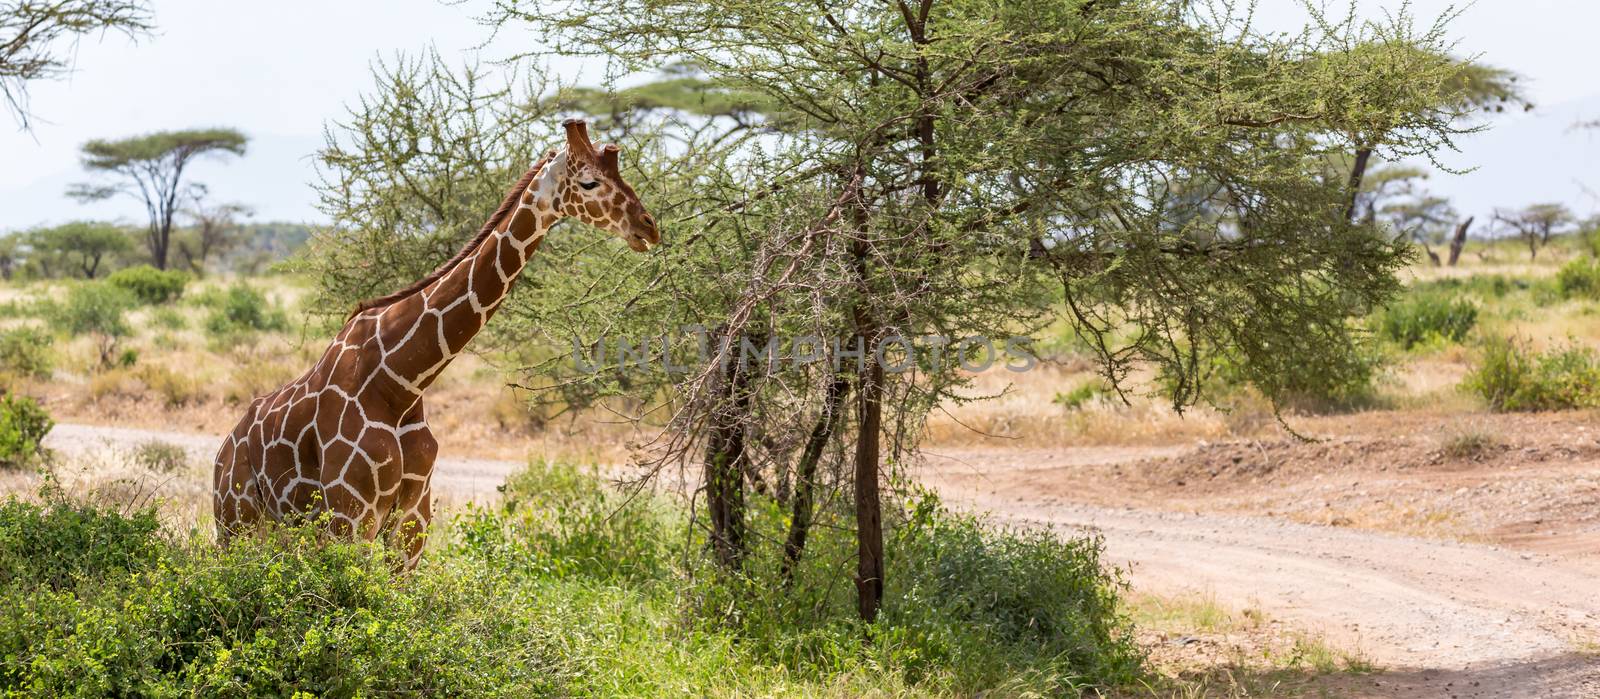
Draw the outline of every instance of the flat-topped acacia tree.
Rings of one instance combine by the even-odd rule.
[[[1064,314],[1117,387],[1134,367],[1154,366],[1178,407],[1205,400],[1206,376],[1221,362],[1270,397],[1331,390],[1367,371],[1351,321],[1391,295],[1410,248],[1347,215],[1360,173],[1328,171],[1330,159],[1426,157],[1462,130],[1467,65],[1450,57],[1443,27],[1400,16],[1382,25],[1324,16],[1300,34],[1260,33],[1239,14],[1217,16],[1181,0],[1064,0],[1003,4],[958,0],[822,4],[759,0],[557,3],[505,0],[486,19],[545,37],[548,53],[601,56],[618,71],[671,70],[667,83],[603,93],[520,94],[529,111],[469,109],[485,95],[458,89],[472,80],[402,72],[357,110],[325,153],[335,228],[314,261],[333,295],[355,294],[395,265],[366,263],[432,241],[485,171],[511,165],[457,154],[452,144],[480,139],[495,157],[518,158],[522,119],[542,109],[595,113],[597,126],[628,133],[630,179],[652,202],[671,243],[646,260],[625,262],[577,239],[549,250],[548,264],[571,274],[534,275],[506,304],[507,348],[531,359],[530,384],[553,387],[568,408],[613,395],[631,400],[641,425],[659,430],[644,459],[658,465],[695,459],[705,466],[708,541],[721,565],[759,575],[768,561],[807,565],[806,524],[839,509],[827,501],[841,494],[855,517],[857,613],[875,618],[885,583],[880,496],[884,466],[911,458],[926,415],[947,401],[971,400],[962,390],[969,377],[950,357],[917,350],[914,371],[895,373],[877,363],[720,365],[742,343],[809,335],[847,340],[1025,334]],[[686,322],[712,329],[714,358],[682,374],[634,369],[585,373],[564,362],[576,337],[643,337]],[[781,532],[749,532],[745,498],[770,497],[792,510]]]
[[[96,201],[122,194],[136,198],[144,204],[149,218],[146,241],[153,264],[160,270],[168,267],[173,221],[189,193],[185,180],[186,169],[196,160],[208,155],[244,155],[248,138],[237,130],[219,128],[158,132],[117,140],[92,140],[82,146],[82,164],[86,170],[111,176],[111,180],[76,184],[69,188],[68,195],[83,201]]]

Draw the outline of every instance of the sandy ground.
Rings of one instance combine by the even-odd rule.
[[[1384,670],[1380,674],[1334,678],[1329,689],[1347,697],[1600,697],[1600,448],[1600,433],[1585,414],[1563,420],[1502,418],[1475,427],[1474,449],[1460,450],[1445,417],[1380,415],[1317,423],[1324,440],[1202,443],[1162,447],[935,450],[915,475],[958,506],[984,511],[1001,523],[1099,533],[1110,561],[1126,568],[1133,589],[1160,594],[1205,594],[1228,606],[1256,608],[1359,652]],[[206,464],[220,438],[189,433],[62,424],[51,433],[47,446],[79,458],[156,439],[179,445]],[[448,500],[487,499],[520,461],[451,458],[446,455],[438,463],[436,491]]]

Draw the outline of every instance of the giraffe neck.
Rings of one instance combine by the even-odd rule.
[[[548,231],[560,218],[556,184],[566,164],[565,151],[549,159],[521,196],[521,200],[501,224],[449,270],[415,295],[394,304],[380,314],[378,333],[386,367],[407,394],[418,397],[484,327],[502,303]]]

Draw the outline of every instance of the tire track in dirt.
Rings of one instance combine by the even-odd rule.
[[[958,457],[933,461],[920,478],[952,503],[1010,525],[1047,527],[1061,532],[1095,532],[1104,538],[1107,562],[1125,568],[1133,588],[1160,594],[1205,593],[1232,607],[1255,607],[1302,628],[1322,631],[1342,647],[1355,648],[1389,671],[1344,689],[1355,696],[1442,697],[1600,697],[1600,658],[1593,644],[1600,640],[1600,565],[1592,560],[1519,552],[1490,546],[1421,539],[1348,528],[1307,525],[1266,517],[1164,512],[1040,500],[1031,478],[993,477],[1029,471],[1027,464],[1003,463],[991,452],[974,458],[981,470]],[[1103,463],[1125,463],[1173,455],[1169,449],[1099,449],[1093,455]]]

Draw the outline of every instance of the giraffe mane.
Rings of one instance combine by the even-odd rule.
[[[542,169],[555,155],[557,151],[550,151],[530,168],[510,191],[500,206],[486,222],[477,234],[452,257],[427,275],[402,289],[380,297],[364,300],[358,303],[347,319],[369,310],[386,307],[420,291],[440,278],[469,255],[515,210],[523,194]]]

